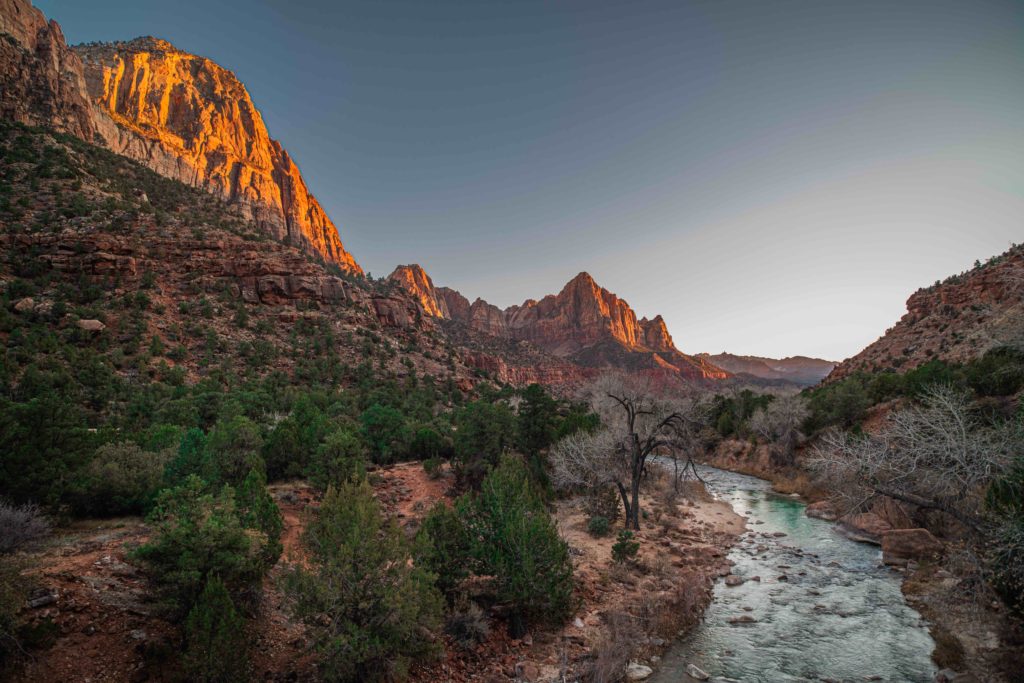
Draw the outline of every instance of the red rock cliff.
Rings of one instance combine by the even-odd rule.
[[[479,298],[472,303],[455,290],[435,287],[420,267],[401,266],[390,276],[421,301],[425,312],[433,316],[460,321],[476,332],[496,337],[530,343],[543,350],[587,367],[613,366],[639,370],[655,370],[694,379],[723,379],[728,374],[706,360],[688,356],[677,350],[661,316],[639,320],[627,302],[597,284],[589,274],[581,273],[564,286],[559,294],[546,296],[539,301],[531,300],[503,310]]]
[[[436,290],[430,277],[419,264],[399,265],[388,278],[396,282],[415,298],[423,307],[425,313],[430,316],[445,319],[451,318],[445,298]]]
[[[309,191],[295,163],[277,141],[272,139],[247,91],[232,72],[203,57],[189,54],[162,40],[148,37],[120,43],[74,47],[83,62],[87,90],[97,108],[109,115],[114,124],[100,120],[99,132],[112,150],[148,165],[159,173],[222,196],[228,201],[238,204],[250,218],[277,239],[295,244],[350,272],[363,272],[342,244],[335,226]]]
[[[67,46],[60,26],[54,21],[47,21],[44,15],[26,0],[0,0],[0,34],[7,34],[0,37],[0,117],[29,125],[49,126],[92,142],[96,130],[79,59]]]
[[[960,363],[972,360],[991,348],[1004,345],[1022,346],[1024,342],[1024,246],[1016,246],[971,270],[916,292],[907,300],[907,313],[880,338],[853,357],[842,362],[831,372],[826,381],[841,379],[856,371],[909,370],[931,359]]]

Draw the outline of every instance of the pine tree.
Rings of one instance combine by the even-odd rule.
[[[183,658],[183,667],[189,680],[199,683],[234,683],[248,680],[249,662],[244,620],[236,610],[225,586],[216,576],[211,576],[207,581],[203,591],[189,613],[185,623],[185,652]]]

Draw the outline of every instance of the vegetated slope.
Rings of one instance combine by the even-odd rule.
[[[978,358],[990,349],[1002,346],[1019,346],[1024,343],[1024,246],[1016,245],[1009,250],[982,263],[977,263],[973,269],[917,291],[907,300],[907,313],[879,339],[851,358],[840,363],[827,377],[830,382],[860,371],[872,372],[890,370],[903,372],[931,360],[962,363]]]
[[[3,294],[9,305],[0,314],[7,321],[1,335],[8,347],[8,382],[29,360],[26,340],[49,335],[103,357],[115,373],[182,383],[221,373],[256,378],[279,371],[299,382],[305,377],[337,380],[368,363],[376,373],[404,376],[413,371],[468,388],[471,371],[416,302],[400,290],[322,265],[300,250],[273,240],[234,207],[211,195],[164,178],[134,162],[70,136],[0,121],[0,209]]]
[[[156,38],[141,38],[129,42],[68,48],[58,24],[47,19],[26,0],[1,0],[0,7],[0,98],[0,113],[5,119],[67,131],[88,142],[101,141],[110,149],[142,162],[159,173],[213,193],[238,206],[242,214],[268,235],[294,245],[351,273],[362,271],[342,244],[335,226],[309,191],[295,163],[278,142],[272,139],[245,88],[230,71],[205,58],[192,55]]]
[[[812,386],[828,375],[835,366],[835,362],[822,359],[799,356],[776,359],[764,357],[739,355],[724,352],[717,354],[696,354],[711,363],[731,373],[738,375],[746,375],[756,379],[789,383],[801,386]]]
[[[639,319],[627,302],[597,284],[589,274],[581,273],[567,283],[560,293],[507,308],[503,310],[479,298],[472,303],[458,292],[449,288],[435,287],[431,279],[419,265],[405,265],[396,269],[390,277],[421,302],[431,315],[459,322],[475,334],[527,343],[581,367],[585,371],[608,367],[651,373],[679,381],[705,383],[728,378],[728,373],[703,358],[686,355],[677,349],[661,316]]]

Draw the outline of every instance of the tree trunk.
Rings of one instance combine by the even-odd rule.
[[[639,524],[640,510],[639,499],[640,477],[636,476],[633,480],[631,493],[632,497],[630,527],[634,530],[638,531],[640,527]]]
[[[625,515],[625,524],[628,529],[632,518],[632,509],[627,491],[621,482],[616,481],[616,486],[617,486],[623,503]]]

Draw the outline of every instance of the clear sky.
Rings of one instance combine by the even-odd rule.
[[[123,39],[151,33],[231,68],[247,86],[273,135],[289,150],[360,264],[379,276],[401,263],[420,262],[436,281],[502,306],[556,292],[581,269],[629,302],[641,317],[661,313],[681,350],[779,355],[805,354],[841,359],[870,343],[901,316],[910,293],[1024,239],[1024,1],[922,0],[772,1],[430,0],[343,2],[228,0],[37,0],[37,6],[61,23],[70,42]]]

